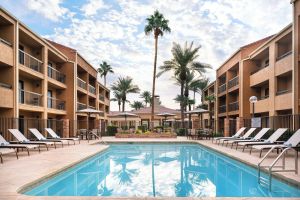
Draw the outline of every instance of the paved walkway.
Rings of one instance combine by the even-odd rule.
[[[19,191],[30,184],[39,182],[39,181],[73,165],[107,148],[109,146],[102,144],[94,144],[96,141],[88,143],[84,141],[79,145],[67,146],[63,148],[52,149],[48,151],[44,151],[39,154],[38,152],[32,152],[30,157],[26,156],[26,152],[21,152],[19,160],[12,154],[8,156],[4,155],[4,164],[0,165],[0,199],[21,199],[19,200],[43,199],[47,200],[54,199],[59,199],[66,200],[71,198],[69,197],[35,197],[18,194],[17,191]],[[257,153],[253,155],[246,154],[232,149],[212,144],[211,141],[196,141],[210,148],[213,148],[237,159],[242,159],[252,165],[256,165],[259,160]],[[188,139],[181,137],[174,139],[117,139],[113,137],[107,137],[103,139],[107,142],[182,142],[186,142]],[[73,197],[70,199],[131,199],[131,198],[92,197]],[[292,180],[300,182],[300,175],[296,175],[293,173],[280,174],[285,176]],[[269,198],[242,198],[245,199],[271,199]],[[157,199],[178,199],[176,198],[154,198]],[[291,158],[288,156],[288,163],[291,163]],[[180,199],[196,199],[194,198],[177,198]],[[233,199],[233,198],[216,198],[219,199]],[[138,198],[141,199],[155,199],[153,198]],[[204,199],[215,199],[213,198],[201,198]],[[298,161],[300,167],[300,158]],[[234,198],[239,200],[241,198]]]

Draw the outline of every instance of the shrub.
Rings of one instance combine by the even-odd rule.
[[[184,128],[179,128],[176,130],[176,134],[179,136],[185,136],[186,134],[186,129]]]
[[[213,137],[223,137],[225,135],[223,133],[219,132],[214,132],[213,135]]]
[[[115,136],[115,135],[117,132],[118,127],[116,126],[107,126],[107,132],[108,136]]]
[[[140,126],[138,126],[138,130],[141,130],[143,133],[147,131],[147,127],[144,125]]]

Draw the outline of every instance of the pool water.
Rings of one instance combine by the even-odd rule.
[[[273,178],[273,186],[271,191],[257,183],[257,170],[244,164],[196,144],[113,144],[105,151],[85,161],[50,179],[25,193],[26,195],[43,196],[108,196],[147,197],[145,196],[192,197],[300,197],[300,190],[277,180]]]

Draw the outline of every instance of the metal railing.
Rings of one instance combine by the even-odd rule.
[[[219,113],[223,113],[226,112],[226,105],[221,105],[223,106],[219,106]]]
[[[280,60],[289,55],[292,54],[292,50],[290,51],[289,51],[281,55],[276,58],[276,61]]]
[[[99,100],[104,101],[104,95],[100,94],[99,95]]]
[[[65,110],[65,101],[50,97],[48,97],[47,100],[47,107],[50,108],[61,110]]]
[[[222,84],[220,87],[219,85],[218,92],[221,93],[226,91],[226,83]]]
[[[8,41],[2,38],[0,38],[0,42],[8,46],[12,47],[12,43],[11,43]]]
[[[87,83],[78,77],[77,78],[77,85],[81,88],[86,90],[87,88]]]
[[[89,92],[93,94],[96,94],[96,90],[94,86],[90,85],[89,86]]]
[[[236,102],[230,103],[229,104],[229,109],[228,107],[229,111],[234,111],[239,110],[239,103],[237,100]]]
[[[239,84],[239,76],[237,76],[228,81],[228,89],[233,87]]]
[[[258,97],[258,101],[261,100],[268,99],[269,97],[269,95],[264,95],[266,96],[262,96]]]
[[[96,107],[94,106],[89,105],[88,107],[92,109],[96,109]]]
[[[19,90],[19,103],[24,104],[38,106],[42,106],[42,96],[44,95],[36,93],[27,91],[20,89]]]
[[[87,105],[79,102],[77,102],[77,110],[80,110],[88,108],[87,107]]]
[[[48,66],[48,77],[49,77],[58,81],[62,83],[66,83],[65,82],[66,75],[60,72],[56,69],[52,67]]]
[[[259,67],[257,67],[257,69],[251,72],[250,75],[252,75],[265,68],[269,66],[269,64],[264,64],[266,65],[263,65]]]
[[[280,95],[292,92],[292,90],[290,89],[286,89],[284,90],[280,90],[276,92],[276,95]]]
[[[43,69],[42,71],[43,66],[43,62],[27,53],[19,49],[19,63],[33,70],[38,72],[43,73]]]

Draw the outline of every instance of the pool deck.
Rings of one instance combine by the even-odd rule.
[[[50,200],[56,200],[60,199],[64,200],[71,199],[117,199],[164,199],[168,200],[173,199],[265,199],[279,199],[277,198],[196,198],[169,198],[165,197],[161,198],[153,198],[149,197],[145,198],[134,198],[124,197],[120,198],[104,197],[38,197],[22,195],[17,192],[32,184],[40,182],[40,181],[74,165],[108,148],[108,146],[103,143],[99,145],[99,141],[92,141],[88,143],[82,140],[81,144],[66,146],[63,148],[52,149],[48,151],[43,150],[40,154],[36,151],[31,151],[31,155],[28,157],[25,152],[20,152],[19,160],[17,160],[14,154],[7,155],[3,155],[4,163],[0,165],[0,200],[4,199],[33,200],[41,199]],[[188,140],[182,136],[175,139],[144,139],[122,138],[106,137],[102,139],[107,142],[188,142],[199,143],[243,162],[256,166],[260,159],[257,152],[256,152],[251,155],[236,150],[214,144],[210,141],[206,140],[197,140],[199,141]],[[300,176],[292,172],[288,172],[284,173],[278,173],[279,177],[284,177],[295,184],[300,182]],[[289,154],[287,157],[287,168],[293,167],[294,162]],[[300,159],[298,159],[298,166],[300,166]],[[298,198],[288,198],[291,199],[300,199]],[[270,163],[271,159],[268,160]]]

